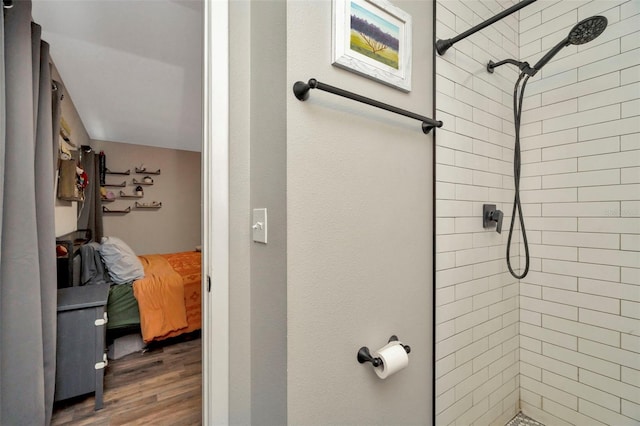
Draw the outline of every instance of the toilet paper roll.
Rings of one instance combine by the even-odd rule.
[[[408,354],[402,345],[397,341],[393,341],[383,347],[373,354],[373,357],[378,357],[383,361],[382,365],[374,368],[377,375],[382,379],[384,379],[407,367],[408,363]]]

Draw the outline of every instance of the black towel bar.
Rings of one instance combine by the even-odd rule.
[[[293,87],[293,92],[298,100],[303,101],[308,99],[310,89],[317,89],[331,93],[360,102],[404,116],[418,120],[422,122],[422,129],[425,134],[429,133],[434,127],[442,127],[442,121],[436,120],[408,111],[350,92],[318,81],[312,78],[306,83],[298,80]]]

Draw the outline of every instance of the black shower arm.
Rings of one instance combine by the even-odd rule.
[[[495,68],[505,64],[509,64],[517,66],[523,74],[524,73],[533,76],[537,71],[536,69],[531,67],[528,62],[524,61],[517,61],[513,59],[505,59],[505,60],[494,62],[490,60],[487,65],[487,70],[489,73],[493,73]]]

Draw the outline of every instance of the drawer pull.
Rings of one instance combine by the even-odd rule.
[[[107,312],[104,312],[103,318],[96,319],[94,322],[95,326],[100,326],[104,325],[108,323],[108,319]]]
[[[107,353],[103,354],[103,361],[95,364],[95,370],[104,369],[108,364]]]

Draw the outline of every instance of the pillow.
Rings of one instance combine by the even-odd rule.
[[[100,244],[99,252],[108,271],[110,277],[115,284],[121,284],[130,282],[144,277],[144,270],[142,264],[131,248],[123,241],[116,237],[103,237]]]

